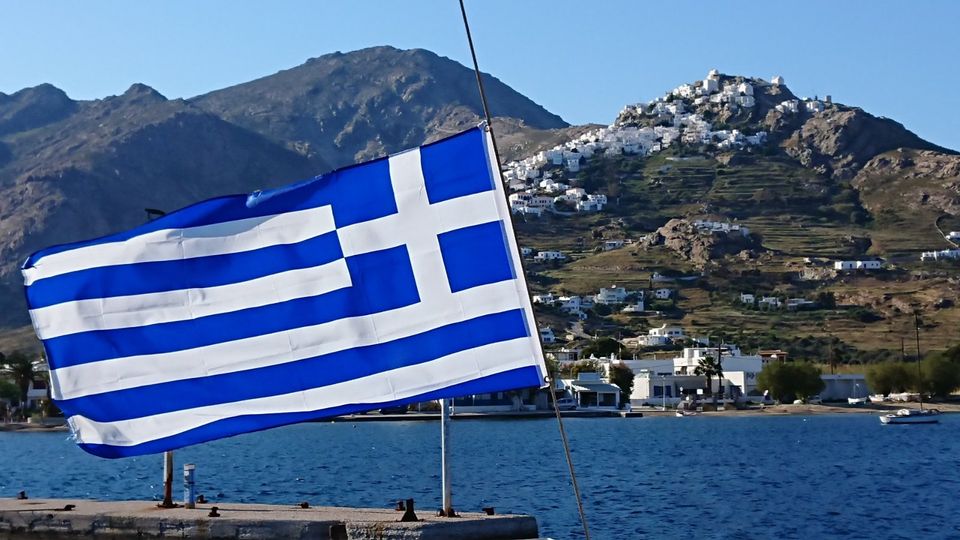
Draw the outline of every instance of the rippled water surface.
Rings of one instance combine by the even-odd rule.
[[[960,538],[960,415],[946,415],[938,426],[882,426],[872,414],[804,417],[565,419],[594,539],[671,538]],[[199,492],[221,501],[292,503],[306,500],[315,505],[389,506],[397,499],[413,497],[423,512],[439,507],[439,424],[435,422],[304,424],[215,442],[175,452],[177,463],[197,463]],[[453,425],[454,500],[456,509],[477,511],[483,506],[495,506],[498,512],[531,513],[538,518],[542,535],[559,539],[582,537],[555,420],[458,421]],[[11,496],[23,488],[33,497],[83,497],[107,499],[152,499],[161,495],[161,459],[158,455],[109,461],[86,455],[60,434],[0,433],[0,496]]]

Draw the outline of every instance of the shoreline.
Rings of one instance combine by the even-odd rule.
[[[805,416],[859,414],[883,414],[906,408],[911,409],[919,408],[919,403],[871,404],[860,406],[838,404],[808,405],[773,405],[762,408],[754,406],[748,408],[698,412],[697,417],[716,417]],[[585,409],[560,412],[563,418],[656,418],[669,417],[676,418],[675,409],[661,410],[657,408],[635,408],[630,411],[598,409]],[[314,423],[347,423],[414,421],[440,421],[439,412],[420,413],[411,412],[404,414],[385,414],[373,413],[342,416],[310,421]],[[518,420],[552,418],[556,416],[552,410],[512,412],[464,412],[451,414],[453,420],[500,420],[513,419]],[[29,423],[0,423],[0,433],[69,433],[69,428],[65,424],[49,425]],[[960,413],[960,402],[936,402],[924,404],[928,408],[938,409],[943,414]]]

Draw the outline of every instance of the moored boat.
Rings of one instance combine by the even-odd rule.
[[[940,411],[936,409],[900,409],[893,413],[887,414],[879,416],[882,424],[923,424],[938,423],[939,419]]]
[[[880,420],[882,424],[933,424],[939,422],[940,411],[936,409],[924,409],[923,402],[923,394],[921,390],[917,395],[919,403],[919,409],[900,409],[893,413],[881,415]],[[921,355],[919,333],[920,323],[918,314],[915,311],[915,323],[917,350],[917,381],[923,381],[921,366],[922,353]]]

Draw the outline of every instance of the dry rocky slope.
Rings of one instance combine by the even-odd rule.
[[[390,47],[375,47],[345,54],[335,53],[308,60],[305,64],[273,75],[194,98],[193,103],[229,121],[261,134],[310,158],[318,156],[337,167],[398,151],[463,130],[478,123],[483,116],[473,71],[456,62],[422,49],[400,50]],[[510,119],[513,126],[540,129],[566,128],[567,123],[490,75],[484,75],[484,83],[493,116]]]

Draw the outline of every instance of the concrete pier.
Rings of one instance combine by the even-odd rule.
[[[399,522],[402,513],[394,510],[327,507],[309,507],[230,503],[198,504],[195,509],[163,509],[148,501],[105,502],[86,500],[51,499],[0,499],[0,539],[48,539],[102,537],[118,539],[151,537],[255,539],[366,540],[434,540],[456,538],[462,540],[513,540],[537,538],[539,529],[532,516],[464,513],[458,518],[439,518],[434,516],[435,509],[422,508],[417,512],[420,520],[415,522]],[[212,507],[217,507],[219,517],[210,517]]]

